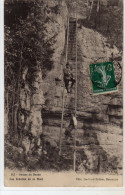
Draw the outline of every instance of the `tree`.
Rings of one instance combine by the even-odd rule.
[[[51,59],[54,52],[51,47],[54,42],[54,37],[49,40],[45,41],[45,33],[46,29],[45,28],[44,23],[47,18],[45,14],[46,9],[48,9],[44,1],[38,0],[35,1],[30,1],[30,3],[25,3],[17,2],[11,3],[11,8],[9,3],[5,1],[5,18],[6,16],[10,17],[9,23],[5,24],[5,106],[7,110],[9,122],[9,132],[12,137],[17,131],[15,123],[18,123],[17,118],[17,112],[20,106],[20,90],[23,84],[22,73],[27,66],[28,68],[28,74],[27,81],[30,87],[31,93],[34,89],[31,83],[34,79],[34,71],[39,68],[42,72],[44,69],[44,73],[43,77],[45,77],[47,71],[51,70],[53,64]],[[18,7],[24,11],[24,6],[27,13],[25,13],[25,18],[23,15],[23,11],[18,13],[16,9]]]

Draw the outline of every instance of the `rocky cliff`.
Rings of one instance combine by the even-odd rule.
[[[77,38],[78,69],[77,70],[78,83],[77,98],[77,112],[78,128],[76,134],[76,154],[77,158],[76,162],[77,168],[76,166],[77,171],[88,172],[112,172],[119,173],[122,169],[122,133],[123,135],[122,126],[122,83],[119,84],[118,92],[110,94],[104,94],[93,96],[92,91],[90,77],[88,67],[90,63],[110,61],[112,56],[116,59],[122,56],[121,52],[114,43],[110,44],[107,38],[102,34],[93,29],[86,26],[83,22],[88,15],[87,11],[88,7],[87,1],[73,1],[74,4],[70,5],[70,2],[66,3],[65,1],[50,1],[46,0],[47,9],[46,12],[47,20],[45,24],[45,41],[51,40],[54,36],[54,41],[51,46],[51,47],[54,52],[51,59],[53,63],[52,69],[46,72],[46,77],[42,77],[44,70],[38,69],[34,71],[35,77],[35,81],[31,84],[35,88],[35,92],[31,94],[29,88],[25,80],[26,75],[24,75],[24,85],[20,95],[21,107],[25,114],[20,113],[21,117],[24,122],[24,130],[30,125],[32,136],[40,138],[41,132],[44,138],[41,139],[45,141],[44,149],[45,151],[36,155],[40,156],[43,155],[43,161],[37,161],[37,167],[49,169],[50,168],[58,170],[63,169],[72,169],[73,150],[71,142],[68,146],[65,140],[64,131],[69,126],[70,115],[75,109],[75,85],[71,94],[67,94],[65,89],[64,108],[64,117],[62,137],[62,155],[61,160],[58,154],[59,150],[60,128],[61,122],[63,87],[63,69],[66,63],[67,31],[68,18],[69,14],[74,17],[73,9],[77,7],[78,17],[82,22],[77,24],[77,35],[75,28],[71,26],[69,29],[68,50],[68,61],[74,70],[74,78],[75,76],[75,72],[76,38]],[[82,13],[81,4],[86,12]],[[27,147],[26,141],[24,139],[23,144]],[[24,70],[28,75],[28,70]],[[58,160],[56,164],[54,158]],[[55,79],[59,77],[59,81]],[[30,163],[30,168],[33,167]],[[37,145],[39,141],[37,140]],[[28,153],[29,148],[27,150]]]
[[[86,171],[111,171],[113,165],[115,171],[117,172],[116,167],[120,170],[122,167],[122,150],[119,148],[122,148],[122,83],[120,84],[118,93],[110,94],[103,95],[93,96],[92,91],[90,77],[88,68],[89,64],[96,62],[101,62],[110,61],[112,57],[112,52],[115,59],[122,55],[119,50],[115,45],[111,46],[107,39],[100,33],[99,33],[94,30],[87,28],[83,26],[78,26],[78,32],[77,36],[78,42],[78,86],[77,109],[78,109],[77,116],[78,121],[77,140],[77,145],[82,147],[77,149],[77,155],[81,154],[80,158],[84,161],[80,163],[79,159],[78,165],[81,170],[81,165],[83,162],[82,170],[86,169]],[[44,134],[50,137],[50,139],[55,140],[58,147],[59,143],[60,127],[61,122],[62,100],[62,83],[58,81],[59,82],[54,82],[54,79],[57,75],[54,74],[54,78],[50,72],[48,83],[51,83],[52,92],[45,87],[49,94],[48,97],[46,95],[46,101],[50,105],[45,107],[48,109],[43,110],[43,128]],[[65,90],[64,118],[63,133],[68,126],[70,113],[74,110],[74,94],[68,94]],[[69,54],[68,59],[71,66],[74,67],[75,62],[72,58],[75,54],[75,45],[73,40],[72,46],[69,39],[69,51],[71,46],[71,51]],[[58,75],[62,74],[62,66],[65,61],[65,57],[61,52],[60,59],[60,63],[56,64],[55,71],[59,70]],[[72,149],[70,155],[73,156]],[[63,35],[62,39],[63,41],[64,33]],[[65,145],[65,142],[61,144]],[[114,159],[117,161],[114,163]],[[75,94],[75,87],[74,92]],[[74,74],[75,77],[75,71]]]

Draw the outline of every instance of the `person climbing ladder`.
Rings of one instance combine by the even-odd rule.
[[[62,79],[63,84],[62,103],[62,109],[61,122],[59,140],[59,155],[65,156],[66,149],[67,150],[72,150],[73,154],[71,158],[73,157],[73,169],[75,172],[76,168],[76,141],[77,121],[76,117],[77,113],[77,74],[78,76],[77,69],[77,16],[76,14],[76,18],[68,18],[67,25],[67,35],[66,54],[66,61],[65,59],[66,64],[64,65]],[[65,93],[65,87],[67,92],[68,93],[73,93],[72,92],[72,87],[73,89],[74,83],[75,85],[74,93],[70,95],[70,94],[68,98],[74,99],[74,101],[73,108],[70,108],[74,110],[74,111],[71,115],[68,126],[65,130],[64,135],[65,133],[65,137],[63,139],[63,130],[64,126],[63,125],[64,121],[65,109],[66,108],[65,104],[66,98],[64,97],[67,97]],[[73,72],[69,63],[69,59],[73,67]],[[68,143],[69,146],[70,144],[70,148],[66,148]],[[70,140],[68,139],[73,139],[74,141],[69,142]],[[72,132],[74,129],[73,138],[72,137]],[[67,155],[69,156],[69,151],[67,151]],[[56,79],[58,83],[59,80],[60,79]],[[71,52],[70,49],[70,48],[72,48]],[[62,143],[62,142],[64,142],[63,146]],[[70,39],[69,37],[70,35]],[[73,40],[72,38],[73,36]]]
[[[72,130],[77,128],[77,120],[75,116],[75,114],[71,114],[69,126],[68,127],[65,131],[65,135],[67,139],[70,138],[72,138],[71,131],[72,133]]]
[[[64,73],[64,79],[65,87],[67,91],[67,93],[71,93],[73,85],[74,85],[75,81],[74,76],[73,78],[72,70],[68,62],[67,62],[66,66],[63,71]],[[69,82],[71,82],[71,87],[69,83]]]

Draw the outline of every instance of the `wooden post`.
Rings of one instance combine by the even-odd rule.
[[[73,160],[74,158],[73,163],[73,170],[76,171],[76,128],[74,128],[74,156]]]
[[[68,60],[68,47],[69,35],[69,17],[68,15],[67,28],[67,41],[66,54],[66,64]]]
[[[59,151],[59,155],[61,155],[62,147],[61,148],[62,144],[62,136],[63,124],[63,120],[64,116],[63,118],[64,114],[64,97],[65,99],[64,95],[65,89],[63,86],[63,90],[62,101],[62,111],[61,122],[60,135],[60,141],[59,146],[60,150]]]

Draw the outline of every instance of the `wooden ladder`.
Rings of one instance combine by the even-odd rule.
[[[76,92],[67,94],[69,97],[72,95],[74,96],[75,104],[74,103],[75,118],[77,115],[77,74],[78,76],[77,69],[78,69],[77,64],[77,17],[75,18],[68,18],[67,25],[67,36],[66,53],[66,63],[69,62],[72,66],[73,73],[75,76],[76,83],[75,84],[75,91]],[[74,143],[72,145],[74,146],[69,146],[69,148],[66,144],[66,141],[64,137],[63,142],[64,143],[63,147],[62,146],[62,134],[64,118],[65,100],[65,88],[64,81],[63,83],[63,87],[62,104],[62,114],[61,121],[60,134],[59,149],[59,153],[60,157],[62,154],[62,147],[65,151],[67,150],[71,151],[71,148],[73,148],[73,169],[75,172],[76,168],[76,129],[74,129]],[[66,150],[64,148],[65,147],[67,147]],[[66,158],[69,159],[69,157]],[[63,77],[62,80],[63,81]],[[69,153],[68,154],[69,156]]]

